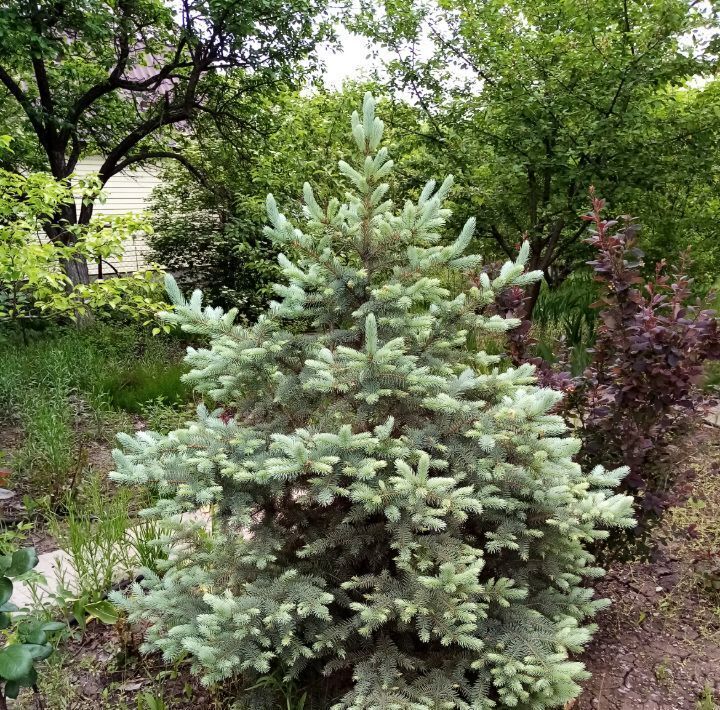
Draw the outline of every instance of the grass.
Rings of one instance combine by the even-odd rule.
[[[169,338],[153,337],[145,330],[134,327],[115,327],[99,324],[83,330],[73,328],[59,329],[33,341],[26,347],[15,337],[0,336],[0,356],[3,366],[0,376],[0,405],[16,407],[22,403],[25,393],[36,390],[66,394],[76,392],[84,394],[93,402],[104,397],[112,403],[117,398],[119,407],[137,407],[138,403],[164,395],[173,400],[174,395],[187,399],[188,387],[177,381],[183,369],[180,363],[182,349],[179,342]]]
[[[13,472],[12,487],[35,498],[49,497],[58,502],[67,490],[73,488],[88,466],[88,442],[90,438],[110,441],[119,430],[129,428],[131,415],[141,414],[149,405],[157,419],[161,414],[158,402],[164,407],[166,420],[192,398],[191,389],[179,380],[185,369],[181,362],[182,349],[179,341],[166,337],[154,337],[146,330],[135,327],[98,324],[82,330],[69,328],[50,330],[36,336],[25,346],[17,336],[0,333],[0,415],[6,426],[18,426],[22,434],[20,446],[0,441],[0,450],[10,448],[9,463]]]
[[[155,570],[167,553],[154,542],[167,534],[157,521],[138,521],[136,512],[147,504],[146,494],[114,489],[105,478],[110,465],[108,449],[118,431],[133,429],[133,415],[140,414],[151,428],[164,431],[179,427],[188,418],[191,390],[179,380],[185,369],[181,363],[182,345],[171,338],[151,336],[147,331],[133,327],[112,327],[101,324],[82,330],[71,328],[50,330],[26,344],[14,337],[0,334],[0,419],[0,448],[8,450],[5,463],[12,472],[2,484],[24,495],[27,513],[46,523],[51,536],[69,554],[68,573],[80,582],[72,590],[90,602],[101,598],[119,575],[141,566]]]
[[[3,472],[1,485],[23,495],[26,518],[33,517],[34,533],[44,537],[46,531],[68,555],[64,571],[68,589],[51,592],[52,612],[38,597],[38,608],[42,613],[63,614],[70,620],[74,615],[83,631],[93,603],[97,610],[114,582],[132,576],[137,568],[147,567],[159,573],[160,562],[168,557],[166,548],[155,543],[168,535],[161,522],[138,519],[137,512],[148,503],[149,493],[123,489],[115,490],[105,476],[110,467],[108,449],[118,431],[133,429],[136,415],[143,417],[151,427],[164,430],[177,427],[187,418],[191,389],[182,383],[182,343],[170,337],[156,337],[137,327],[98,324],[81,330],[72,327],[49,329],[30,338],[28,343],[0,328],[0,455]],[[47,695],[47,709],[79,708],[85,689],[77,690],[76,658],[59,654],[45,662],[39,680]],[[121,683],[103,682],[102,693],[81,707],[162,710],[167,706],[149,678],[142,694],[125,696]],[[8,528],[0,540],[0,547],[5,554],[17,548],[31,523],[23,522],[16,528]],[[17,707],[35,706],[31,693],[24,693]],[[36,591],[41,593],[43,582],[38,578]]]
[[[537,340],[536,350],[538,355],[548,362],[555,362],[559,342],[569,351],[569,365],[572,375],[579,375],[590,363],[590,355],[588,351],[594,340],[596,313],[591,305],[597,298],[597,289],[589,272],[580,271],[574,274],[555,289],[550,289],[544,282],[533,312],[533,333]]]
[[[533,321],[540,327],[564,322],[568,323],[569,334],[572,341],[577,339],[578,332],[577,321],[584,320],[589,327],[594,324],[595,312],[591,305],[597,298],[597,289],[590,271],[576,271],[556,288],[550,289],[544,281],[533,312]]]
[[[187,401],[191,395],[191,388],[179,379],[188,370],[181,364],[150,360],[141,361],[129,367],[124,367],[104,378],[98,384],[101,393],[106,394],[111,405],[118,409],[137,414],[143,413],[143,407],[149,403],[159,400],[167,404],[181,404]]]
[[[31,490],[45,492],[54,497],[59,493],[59,482],[72,484],[86,463],[86,453],[78,447],[77,437],[73,426],[72,411],[65,392],[54,389],[47,390],[33,388],[22,392],[23,396],[18,408],[26,440],[12,458],[12,467],[14,471],[27,479]]]

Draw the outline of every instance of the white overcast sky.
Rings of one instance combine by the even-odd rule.
[[[335,46],[331,47],[326,44],[320,48],[319,54],[324,63],[325,67],[323,74],[324,83],[330,89],[340,89],[347,79],[358,80],[371,78],[373,70],[380,67],[383,60],[391,59],[391,54],[386,50],[380,49],[380,59],[373,59],[369,58],[371,50],[371,39],[349,32],[339,21],[335,27],[338,40]],[[715,33],[704,31],[702,29],[686,36],[685,43],[688,48],[692,45],[693,36],[702,45],[709,41]],[[430,53],[432,44],[429,39],[420,41],[420,54]],[[709,0],[700,0],[699,8],[706,14],[711,13],[711,5]],[[698,79],[704,84],[708,79]]]
[[[333,89],[339,89],[345,80],[370,78],[372,71],[376,66],[368,57],[371,45],[367,38],[351,33],[341,26],[337,26],[338,41],[337,46],[333,48],[327,45],[321,47],[319,54],[325,65],[325,69],[323,77],[327,87]]]

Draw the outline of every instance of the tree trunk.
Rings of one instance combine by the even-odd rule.
[[[76,255],[73,259],[62,260],[61,263],[65,272],[71,280],[73,287],[82,284],[88,285],[90,281],[88,266],[86,258],[81,255]]]
[[[86,225],[89,221],[93,210],[82,210],[86,214],[81,213],[79,221],[75,203],[67,205],[63,205],[50,223],[45,226],[45,231],[52,242],[66,246],[71,246],[76,240],[75,234],[67,229],[65,225],[75,225],[79,222]],[[78,254],[69,259],[62,259],[61,264],[73,286],[90,283],[87,261],[83,255]]]
[[[68,258],[61,259],[60,264],[70,282],[66,287],[68,294],[77,286],[91,284],[87,260],[83,254],[75,253]],[[63,227],[62,222],[46,225],[45,230],[49,237],[54,243],[70,247],[75,241],[75,235]],[[78,326],[83,327],[92,323],[94,319],[92,313],[83,313],[76,310],[75,315],[75,322]]]
[[[536,239],[531,240],[529,270],[540,270],[543,274],[543,279],[532,284],[526,297],[523,316],[528,319],[532,319],[532,314],[541,292],[542,280],[546,281],[549,286],[556,286],[564,280],[565,276],[559,279],[551,279],[550,268],[556,259],[556,252],[560,247],[560,240],[566,224],[566,217],[561,217],[549,227],[547,238],[540,234]],[[575,234],[579,237],[582,232],[580,231]]]
[[[86,285],[90,283],[87,259],[83,255],[77,254],[74,258],[60,261],[62,266],[72,283],[69,287],[69,290],[79,285]],[[88,311],[84,313],[76,310],[75,315],[75,322],[78,327],[82,328],[94,323],[94,315]]]
[[[524,304],[523,317],[531,320],[534,308],[540,295],[542,284],[542,280],[538,280],[530,285]]]
[[[523,306],[522,318],[532,320],[533,311],[541,291],[542,279],[531,284],[527,291]],[[542,270],[544,274],[543,262],[542,243],[539,239],[538,241],[531,241],[530,248],[530,257],[528,267],[528,271]]]

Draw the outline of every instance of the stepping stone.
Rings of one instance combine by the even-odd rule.
[[[47,602],[51,602],[55,592],[62,586],[68,589],[72,589],[76,580],[75,572],[72,568],[70,555],[62,549],[44,553],[38,556],[39,562],[33,571],[45,578],[46,583],[40,583],[36,585],[31,585],[26,582],[15,582],[11,602],[20,608],[42,606]],[[31,589],[35,586],[35,594]]]
[[[709,424],[715,426],[720,427],[720,405],[718,405],[709,410],[705,417],[705,421]]]

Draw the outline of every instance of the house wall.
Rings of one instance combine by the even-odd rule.
[[[126,170],[112,177],[105,186],[104,191],[106,199],[103,204],[97,203],[94,212],[95,217],[105,214],[124,214],[132,212],[141,212],[149,209],[151,192],[160,182],[158,168],[148,165],[142,165],[135,168]],[[145,266],[149,248],[143,237],[138,237],[126,243],[122,261],[112,259],[107,261],[121,273],[133,272]],[[102,162],[101,156],[90,156],[78,162],[74,173],[80,177],[98,172]],[[103,275],[107,276],[115,273],[111,267],[103,263]],[[97,274],[97,264],[90,264],[89,269],[92,276]]]

